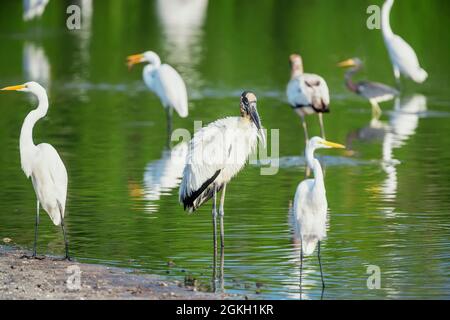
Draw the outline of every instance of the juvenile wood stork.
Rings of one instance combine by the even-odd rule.
[[[328,205],[326,195],[323,172],[319,161],[313,157],[315,150],[323,148],[346,148],[342,145],[327,141],[319,137],[313,137],[307,144],[305,151],[307,164],[314,174],[314,179],[308,179],[301,182],[298,186],[295,196],[293,208],[294,217],[298,222],[298,226],[299,236],[301,240],[300,261],[300,286],[301,282],[303,263],[303,256],[312,254],[318,245],[318,257],[320,268],[322,284],[323,289],[325,287],[320,256],[320,243],[326,236],[326,226]]]
[[[37,198],[37,208],[35,226],[35,236],[33,253],[32,258],[37,258],[37,245],[39,218],[39,209],[41,205],[56,226],[61,225],[63,233],[65,245],[65,259],[70,260],[68,244],[64,222],[68,180],[67,171],[58,153],[54,147],[49,144],[44,143],[36,146],[33,141],[33,129],[37,121],[46,116],[49,105],[46,91],[42,86],[35,82],[29,82],[22,85],[12,86],[1,89],[3,91],[12,91],[29,92],[35,95],[38,100],[38,107],[29,113],[25,119],[21,130],[20,139],[20,151],[21,165],[26,177],[31,179]]]
[[[144,63],[148,63],[143,70],[143,79],[148,88],[158,96],[166,111],[168,120],[168,127],[169,135],[171,132],[171,121],[173,109],[178,113],[180,117],[185,118],[188,116],[188,97],[185,83],[179,73],[171,66],[167,64],[162,64],[159,56],[155,53],[151,51],[140,54],[132,55],[127,58],[129,68],[132,68],[135,64]]]
[[[329,90],[326,82],[320,75],[304,73],[303,62],[301,56],[297,54],[292,54],[290,58],[291,74],[291,78],[288,84],[286,93],[289,103],[301,118],[304,130],[306,143],[308,140],[308,134],[307,125],[304,117],[317,112],[319,119],[322,137],[325,138],[325,133],[322,114],[330,112],[329,105],[330,103]]]
[[[345,82],[348,89],[353,92],[368,100],[371,104],[372,108],[372,113],[373,119],[378,119],[381,115],[382,112],[380,106],[379,108],[379,103],[391,100],[398,96],[399,92],[395,89],[382,83],[366,81],[361,81],[354,83],[352,77],[362,69],[363,65],[362,61],[358,58],[353,58],[339,63],[338,66],[343,68],[352,67],[345,73]]]
[[[400,75],[407,77],[418,83],[422,83],[427,79],[428,75],[426,71],[421,68],[416,54],[413,48],[403,39],[399,36],[394,34],[390,25],[390,12],[394,3],[394,0],[386,0],[382,8],[382,33],[393,67],[395,77],[398,85],[400,82]]]
[[[194,136],[190,143],[187,159],[179,192],[180,203],[184,205],[184,209],[192,213],[208,200],[213,198],[212,208],[214,248],[217,247],[216,233],[217,229],[217,213],[216,206],[217,194],[222,191],[219,210],[221,241],[221,246],[224,247],[224,227],[223,223],[225,194],[227,184],[244,166],[248,157],[256,148],[258,139],[265,145],[265,138],[257,108],[257,98],[253,92],[244,92],[240,99],[240,117],[229,117],[218,120],[199,130]]]

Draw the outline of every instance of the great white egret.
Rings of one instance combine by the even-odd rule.
[[[191,141],[179,193],[180,203],[184,204],[184,209],[193,212],[209,199],[213,198],[212,211],[214,248],[217,247],[216,233],[217,229],[217,213],[216,206],[217,194],[222,190],[219,209],[221,240],[221,246],[224,247],[224,228],[223,224],[225,195],[227,183],[244,167],[248,157],[257,145],[258,138],[265,145],[265,138],[257,108],[257,97],[251,92],[244,92],[240,99],[240,117],[229,117],[215,121],[197,132]]]
[[[345,77],[346,85],[349,90],[369,100],[371,104],[372,108],[372,115],[374,119],[378,119],[381,115],[382,112],[380,106],[379,108],[379,103],[391,100],[395,98],[399,93],[397,90],[384,84],[375,82],[365,81],[361,81],[354,83],[352,78],[355,74],[361,70],[363,65],[362,61],[358,58],[354,58],[341,62],[337,65],[340,67],[352,67],[346,72]]]
[[[140,54],[132,55],[128,57],[128,65],[131,69],[133,65],[141,63],[148,63],[143,70],[143,79],[148,88],[157,95],[166,110],[168,119],[168,129],[170,135],[171,131],[171,120],[173,109],[176,110],[180,117],[184,118],[188,116],[188,98],[186,86],[180,74],[171,66],[167,64],[162,64],[159,56],[155,53],[151,51]]]
[[[27,21],[34,19],[34,18],[42,16],[49,1],[50,0],[23,0],[23,18],[26,22]]]
[[[295,196],[293,208],[294,217],[298,222],[301,242],[300,259],[300,286],[301,284],[301,276],[303,265],[303,256],[312,254],[318,244],[318,257],[320,268],[322,283],[322,287],[325,287],[320,256],[320,243],[326,236],[326,226],[328,205],[327,200],[323,172],[319,161],[313,157],[315,150],[323,148],[346,148],[343,145],[327,141],[319,137],[313,137],[307,144],[305,151],[307,165],[314,172],[314,179],[308,179],[301,182],[298,186]]]
[[[427,79],[428,75],[426,71],[420,66],[417,56],[413,48],[403,39],[399,36],[394,34],[390,25],[390,12],[394,3],[394,0],[386,0],[382,8],[382,34],[393,66],[394,74],[398,84],[400,81],[400,75],[407,77],[418,83],[422,83]]]
[[[32,183],[37,197],[37,207],[35,227],[35,236],[33,253],[32,258],[37,258],[37,245],[39,218],[39,209],[41,205],[56,226],[61,225],[65,243],[65,259],[70,259],[69,254],[68,244],[64,222],[68,180],[67,171],[58,153],[52,145],[43,143],[36,146],[33,141],[33,128],[37,121],[46,116],[49,105],[47,94],[45,89],[39,84],[35,82],[29,82],[22,85],[12,86],[1,89],[3,91],[13,91],[28,92],[34,94],[38,100],[38,107],[27,115],[22,126],[20,137],[20,156],[22,169],[27,178],[31,178]]]
[[[286,93],[289,102],[293,108],[301,118],[306,142],[308,141],[308,132],[305,120],[305,116],[310,114],[317,113],[319,118],[322,138],[325,138],[325,133],[322,114],[330,112],[329,107],[330,101],[329,90],[326,82],[320,75],[304,73],[303,62],[301,56],[297,54],[292,54],[290,57],[291,73],[291,78],[288,84]]]

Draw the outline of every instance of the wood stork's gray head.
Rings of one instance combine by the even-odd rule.
[[[314,150],[319,149],[328,149],[332,148],[343,149],[347,148],[345,146],[337,143],[331,142],[328,141],[320,137],[315,137],[311,138],[308,142],[307,149],[314,151]]]
[[[41,93],[45,93],[45,90],[39,83],[35,82],[27,82],[27,83],[20,85],[11,86],[0,89],[2,91],[13,91],[26,92],[30,92],[36,94]]]
[[[363,63],[362,60],[356,57],[338,63],[338,67],[344,68],[353,67],[357,67],[357,68],[361,67]]]
[[[289,60],[292,72],[298,72],[303,73],[303,62],[302,57],[298,54],[291,54]]]
[[[147,63],[154,66],[159,66],[161,63],[160,57],[154,52],[152,51],[146,51],[146,52],[139,54],[132,55],[127,57],[127,64],[130,69],[135,65],[138,64],[143,63]]]
[[[266,147],[266,141],[265,136],[259,115],[257,109],[257,99],[255,94],[248,91],[242,93],[240,100],[240,106],[241,116],[245,118],[254,123],[254,124],[258,130],[258,136],[261,142]]]

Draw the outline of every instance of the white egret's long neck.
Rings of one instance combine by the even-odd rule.
[[[382,32],[384,37],[387,38],[393,36],[393,33],[390,24],[390,14],[394,1],[395,0],[388,0],[383,4],[382,11]]]
[[[317,186],[322,186],[324,185],[324,181],[322,169],[320,163],[317,159],[314,158],[314,149],[312,148],[307,147],[306,150],[306,158],[307,164],[312,171],[313,169],[315,184]]]
[[[34,126],[38,120],[44,117],[47,113],[49,105],[48,100],[46,93],[42,90],[35,93],[38,100],[38,107],[27,115],[22,126],[20,137],[20,150],[22,167],[26,175],[29,176],[31,173],[30,162],[36,149],[36,147],[33,141],[33,130]]]

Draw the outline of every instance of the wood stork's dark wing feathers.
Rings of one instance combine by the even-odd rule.
[[[184,206],[184,210],[188,209],[191,213],[196,210],[205,202],[212,198],[214,194],[214,188],[217,188],[213,183],[218,176],[222,170],[219,170],[210,178],[197,190],[188,195],[181,198]],[[215,191],[219,192],[222,187]]]

